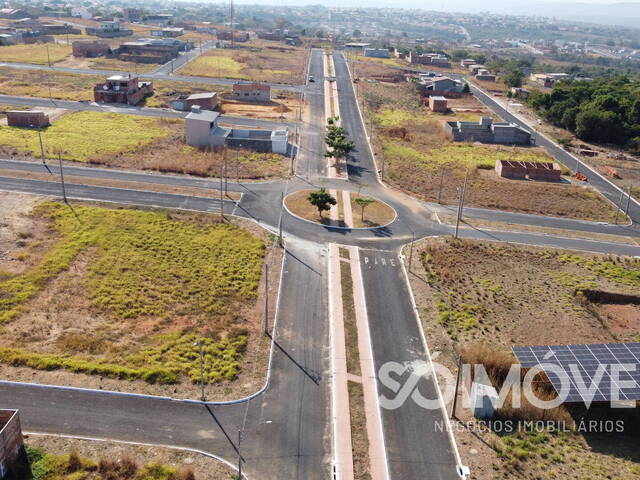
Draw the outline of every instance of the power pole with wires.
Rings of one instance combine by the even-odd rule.
[[[224,220],[224,196],[223,177],[224,175],[223,166],[221,163],[220,168],[220,216],[222,223]],[[226,146],[225,149],[223,153],[223,155],[226,161]]]
[[[463,210],[464,200],[466,189],[468,177],[468,167],[465,172],[465,177],[462,189],[461,189],[460,193],[458,209],[456,221],[455,234],[455,238],[458,239],[459,226],[462,215]]]
[[[68,200],[66,195],[65,180],[64,182],[63,166],[60,152],[58,152],[59,167],[62,190],[63,196],[63,201],[68,204]]]
[[[224,191],[225,195],[228,195],[228,179],[227,181],[228,175],[227,155],[225,153],[224,158]]]
[[[48,45],[49,44],[45,44],[47,56],[47,62],[49,67],[51,68],[52,65],[51,64],[50,55]]]
[[[629,184],[628,189],[627,200],[625,210],[625,215],[628,216],[628,213],[630,205],[631,196],[632,190],[632,186],[630,185]]]
[[[240,149],[236,148],[236,183],[240,184],[239,179],[239,150]]]

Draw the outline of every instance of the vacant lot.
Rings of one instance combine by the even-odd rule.
[[[0,371],[16,379],[32,378],[36,381],[160,393],[171,392],[180,396],[194,395],[200,380],[199,344],[204,352],[204,380],[211,395],[218,397],[249,392],[259,387],[263,379],[268,341],[262,341],[261,322],[257,300],[264,293],[259,290],[266,237],[254,226],[250,231],[235,225],[215,223],[211,216],[104,208],[77,204],[70,208],[61,203],[44,202],[30,209],[29,203],[4,212],[3,224],[7,225],[7,232],[1,240],[6,247],[0,278]]]
[[[52,64],[65,59],[71,55],[72,50],[70,45],[50,44],[17,44],[19,45],[0,46],[0,62],[32,63],[35,64],[46,64],[50,61]]]
[[[166,123],[158,119],[119,114],[92,112],[78,112],[69,114],[54,122],[52,126],[42,130],[42,137],[46,156],[57,157],[59,153],[63,159],[87,162],[99,156],[111,156],[135,151],[155,141],[168,136],[171,132]],[[40,153],[38,132],[34,129],[11,127],[1,127],[0,132],[0,144],[18,149],[18,151],[35,155]]]
[[[45,466],[47,473],[38,480],[52,480],[56,478],[68,478],[67,474],[59,475],[59,470],[49,468],[57,466],[69,466],[68,458],[73,452],[81,458],[82,475],[74,471],[75,476],[93,480],[108,478],[109,463],[115,461],[122,465],[132,466],[130,480],[137,480],[143,472],[149,476],[149,480],[187,480],[185,473],[192,471],[196,480],[213,480],[230,479],[233,471],[225,464],[200,454],[159,447],[151,447],[99,441],[78,440],[44,435],[30,435],[26,441],[29,448],[33,450],[40,449],[46,453],[43,459],[56,461],[50,462],[37,461],[38,453],[29,455],[32,461],[32,472],[34,463]],[[163,465],[162,469],[154,468],[152,472],[144,466],[149,465]],[[161,479],[156,478],[156,473],[163,474]],[[117,475],[115,478],[124,480],[123,476]],[[102,462],[103,468],[99,468]]]
[[[91,58],[77,57],[71,56],[65,60],[56,64],[57,67],[65,67],[83,69],[93,69],[106,70],[131,73],[132,75],[149,72],[159,67],[160,64],[144,64],[124,61],[116,58],[107,58],[103,57]],[[127,41],[133,41],[133,38],[127,36],[128,40],[120,39],[116,45],[112,45],[112,48],[118,47],[120,43]]]
[[[511,363],[511,345],[533,345],[575,343],[608,343],[640,340],[637,318],[640,312],[637,304],[612,303],[612,293],[637,295],[640,290],[640,261],[636,259],[502,244],[439,239],[421,242],[415,246],[411,282],[424,328],[428,334],[430,346],[440,351],[439,362],[453,369],[457,352],[465,349],[492,352],[492,357],[479,357],[486,361]],[[466,432],[456,434],[465,460],[477,479],[514,478],[633,479],[640,473],[637,437],[560,432],[497,434],[484,430],[477,435]],[[464,421],[472,420],[468,410],[458,407],[458,417]]]
[[[54,122],[52,126],[42,130],[43,143],[46,158],[57,158],[59,153],[63,159],[117,167],[154,170],[164,172],[185,173],[203,176],[221,176],[226,150],[219,149],[212,152],[202,151],[184,144],[184,122],[179,119],[162,119],[130,115],[93,112],[78,112],[69,114]],[[258,179],[284,176],[288,172],[289,158],[279,154],[254,152],[249,149],[227,150],[227,172],[229,177],[243,179]],[[0,152],[18,158],[40,156],[38,132],[32,129],[0,126]]]
[[[307,60],[307,50],[301,48],[285,47],[275,49],[264,47],[253,47],[233,50],[221,49],[211,49],[195,59],[179,70],[179,74],[197,76],[229,78],[293,84],[298,84],[302,82]]]
[[[446,115],[436,114],[419,105],[417,93],[410,84],[403,85],[363,84],[360,91],[376,126],[374,149],[379,160],[385,158],[385,180],[400,188],[429,201],[437,200],[441,184],[441,203],[454,204],[458,199],[458,188],[462,186],[466,168],[470,169],[466,200],[467,205],[514,211],[611,222],[615,215],[615,209],[591,188],[565,183],[508,180],[498,177],[493,170],[496,160],[533,161],[554,161],[542,149],[533,147],[512,147],[454,142],[449,139],[442,124],[448,120],[474,120],[486,113],[482,107],[474,108],[474,100],[457,101],[453,103],[455,111]]]

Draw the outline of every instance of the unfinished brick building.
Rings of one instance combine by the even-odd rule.
[[[26,110],[10,110],[6,112],[8,126],[34,128],[43,128],[50,125],[50,121],[48,116],[44,111]]]
[[[551,181],[560,181],[561,177],[561,170],[558,164],[551,162],[533,162],[519,161],[497,160],[495,166],[495,170],[499,176],[506,178],[517,179],[523,179]]]
[[[93,58],[106,55],[111,52],[109,44],[105,42],[95,40],[93,41],[74,41],[72,44],[72,51],[74,57],[80,57]]]
[[[18,411],[16,410],[0,410],[0,479],[4,478],[18,460],[23,447],[23,438]]]

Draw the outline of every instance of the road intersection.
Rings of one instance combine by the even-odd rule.
[[[403,364],[429,360],[429,353],[405,275],[399,249],[413,238],[450,235],[453,229],[436,218],[446,207],[426,204],[380,184],[345,58],[337,51],[333,56],[342,124],[355,142],[356,152],[348,162],[348,180],[328,179],[324,149],[324,91],[319,80],[302,88],[309,107],[303,122],[295,175],[288,180],[256,183],[228,183],[228,190],[242,194],[240,200],[222,199],[225,214],[251,219],[276,233],[281,213],[285,248],[268,383],[258,395],[226,404],[209,403],[0,382],[0,397],[4,406],[20,409],[25,430],[186,448],[214,455],[234,464],[238,460],[237,431],[243,430],[241,453],[247,478],[319,479],[332,477],[331,407],[327,289],[327,244],[332,243],[357,246],[376,371],[389,360]],[[449,434],[434,430],[434,423],[447,420],[443,410],[425,410],[409,402],[398,409],[381,411],[389,477],[411,480],[425,477],[443,479],[459,478],[460,458]],[[282,192],[321,187],[363,192],[393,205],[398,215],[392,224],[376,229],[342,229],[313,224],[281,211]],[[173,209],[219,212],[221,200],[215,198],[76,184],[66,184],[68,198]],[[463,226],[461,237],[639,256],[640,246],[528,232],[499,231]],[[468,215],[478,218],[501,219],[524,225],[638,237],[640,232],[635,226],[617,226],[469,208]],[[64,173],[73,176],[211,189],[219,188],[218,180],[87,167],[67,166]],[[0,190],[61,197],[57,166],[51,165],[51,181],[0,176]],[[46,173],[41,163],[0,160],[0,169]],[[322,50],[312,50],[309,71],[316,79],[322,79]],[[437,385],[432,377],[426,378],[420,390],[429,398],[437,397]],[[593,184],[606,195],[615,195],[609,183]],[[633,221],[640,220],[640,209],[635,202],[629,212]],[[393,395],[383,384],[378,384],[379,395]]]

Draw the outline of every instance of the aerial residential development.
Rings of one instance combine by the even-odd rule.
[[[207,480],[640,479],[640,119],[640,4],[462,2],[435,10],[418,2],[264,3],[152,1],[0,1],[0,480]]]

